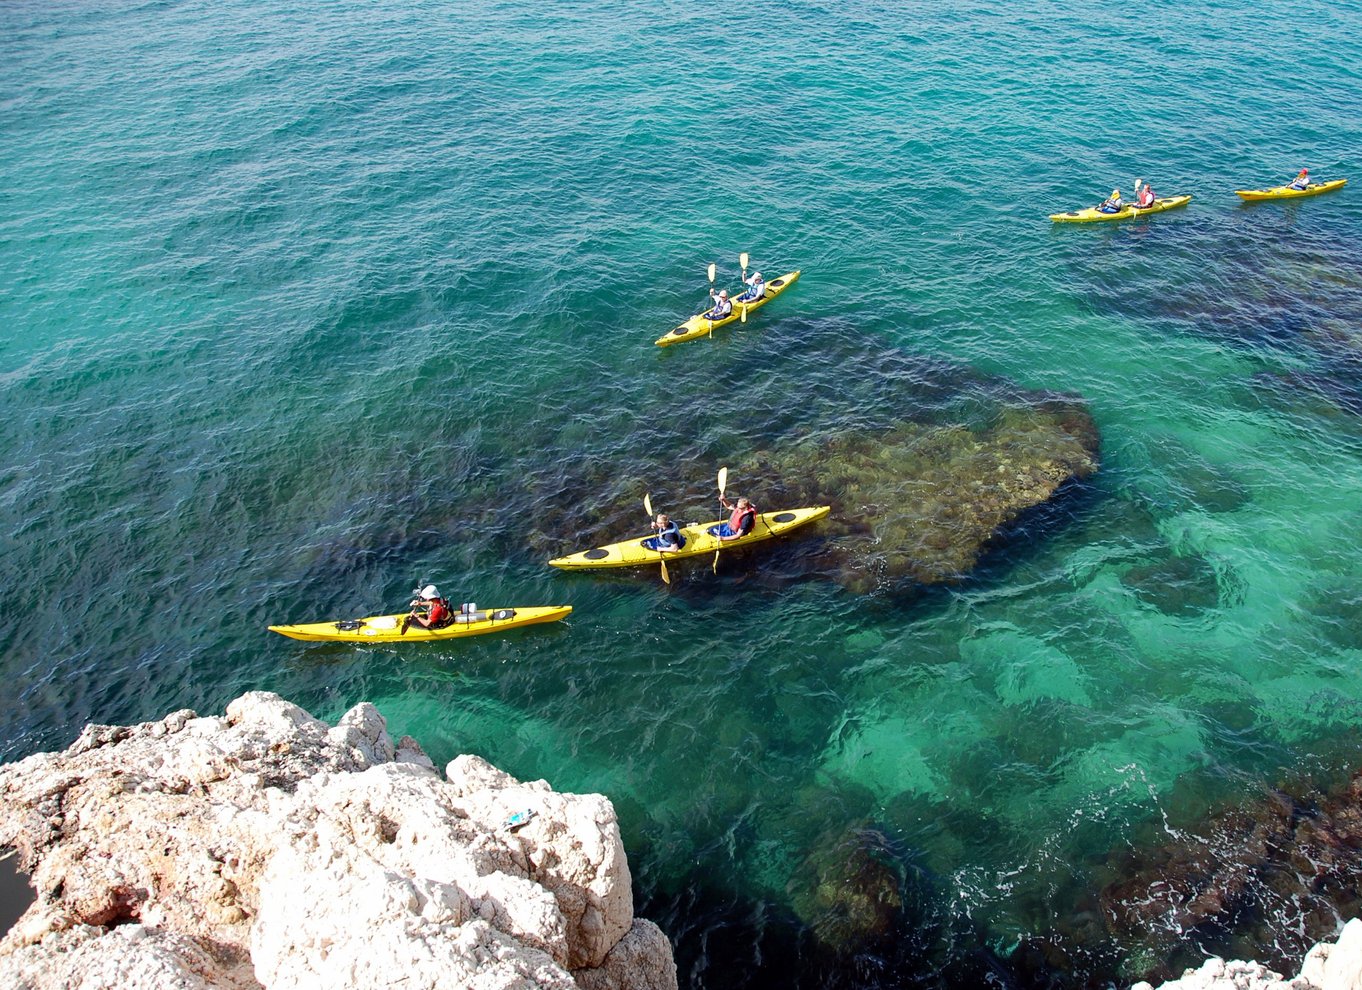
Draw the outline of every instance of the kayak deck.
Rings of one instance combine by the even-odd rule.
[[[1079,222],[1116,221],[1177,208],[1184,206],[1192,199],[1191,194],[1164,198],[1157,198],[1151,206],[1144,208],[1138,208],[1128,204],[1119,211],[1112,213],[1105,213],[1094,207],[1050,215],[1049,219],[1055,222]]]
[[[727,519],[689,525],[679,529],[684,543],[680,550],[660,552],[644,545],[643,541],[652,537],[643,536],[549,560],[550,565],[564,569],[580,569],[656,565],[663,559],[668,561],[688,557],[735,549],[778,536],[827,516],[831,506],[818,506],[762,513],[758,515],[751,531],[739,539],[722,542],[708,532]]]
[[[462,638],[559,620],[572,612],[572,605],[488,609],[465,615],[456,614],[452,623],[439,629],[427,629],[414,623],[402,635],[400,626],[407,613],[370,617],[362,619],[286,625],[270,625],[269,630],[293,639],[308,641],[372,642],[421,642]]]
[[[1303,189],[1294,189],[1289,185],[1257,190],[1236,190],[1236,195],[1247,201],[1256,201],[1305,197],[1312,196],[1340,188],[1347,183],[1348,179],[1339,179],[1326,182],[1316,183],[1311,183]]]
[[[719,320],[710,320],[701,315],[693,316],[685,322],[656,340],[655,345],[663,347],[710,334],[712,330],[724,326],[741,319],[742,311],[745,307],[749,315],[754,311],[782,293],[799,279],[802,271],[796,270],[766,283],[765,293],[762,298],[748,303],[733,302],[733,310],[729,316]]]

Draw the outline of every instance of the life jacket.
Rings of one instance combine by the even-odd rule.
[[[1155,201],[1155,195],[1150,187],[1145,186],[1138,195],[1137,200],[1137,205],[1142,208],[1146,208],[1153,205]]]
[[[755,522],[756,510],[755,506],[750,506],[746,509],[739,509],[736,505],[731,514],[730,519],[728,524],[730,533],[737,534],[744,532],[741,525],[743,516],[747,516],[751,517],[751,522],[747,530],[749,533]]]
[[[451,611],[448,600],[443,598],[427,599],[428,610],[427,623],[433,628],[447,624],[451,615]]]

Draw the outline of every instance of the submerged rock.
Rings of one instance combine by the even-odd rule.
[[[1158,990],[1353,990],[1362,984],[1362,922],[1354,918],[1344,926],[1336,942],[1322,942],[1315,945],[1305,957],[1299,975],[1288,979],[1255,961],[1224,960],[1213,956],[1196,969],[1188,969],[1177,979],[1162,984]],[[1154,990],[1148,982],[1139,982],[1131,990]]]
[[[777,496],[767,495],[772,504],[831,504],[834,512],[819,528],[828,539],[826,553],[840,582],[858,592],[905,581],[926,584],[957,580],[973,569],[989,542],[1025,511],[1050,500],[1065,482],[1087,478],[1098,469],[1098,432],[1088,412],[1076,401],[1048,398],[1033,405],[1002,404],[987,423],[973,426],[906,423],[885,431],[844,434],[801,445],[762,452],[754,464],[741,466],[745,475],[776,479]]]
[[[37,989],[76,986],[295,988],[389,985],[399,973],[404,987],[675,988],[677,980],[669,943],[655,925],[634,917],[629,873],[613,808],[603,796],[555,794],[545,782],[522,783],[471,755],[454,760],[443,779],[413,740],[391,741],[380,713],[365,703],[349,711],[333,729],[275,695],[253,692],[231,703],[224,718],[200,718],[188,711],[134,727],[89,726],[65,753],[36,755],[0,770],[0,844],[15,847],[39,897],[0,943],[0,984]]]
[[[1215,570],[1204,557],[1171,555],[1157,561],[1132,567],[1121,576],[1121,583],[1132,590],[1143,601],[1168,615],[1187,617],[1217,606],[1220,602],[1219,582]]]
[[[802,862],[790,884],[791,903],[796,913],[824,945],[834,950],[845,951],[885,938],[893,932],[902,911],[901,878],[887,860],[883,837],[877,831],[863,826],[846,828],[833,839],[823,842]]]
[[[860,330],[833,318],[791,325],[801,346],[745,352],[743,361],[721,366],[688,405],[668,400],[666,413],[638,414],[644,460],[580,458],[524,475],[524,487],[535,503],[534,514],[515,533],[538,554],[553,556],[641,533],[640,493],[650,492],[653,505],[680,521],[698,522],[717,518],[714,481],[718,466],[729,466],[728,496],[748,495],[764,510],[830,503],[831,517],[782,541],[779,559],[770,545],[749,552],[779,566],[780,578],[819,575],[861,592],[899,583],[926,584],[955,580],[973,570],[987,546],[1030,509],[1048,502],[1067,482],[1087,478],[1098,469],[1099,434],[1087,407],[1076,396],[1024,389],[1005,379],[891,348],[874,348]],[[681,585],[688,570],[702,570],[682,560],[672,570]],[[801,382],[798,402],[791,402],[790,382]]]
[[[1338,918],[1356,916],[1362,907],[1362,778],[1360,771],[1337,794],[1296,797],[1279,791],[1258,802],[1215,815],[1200,835],[1176,831],[1171,842],[1130,852],[1112,865],[1118,878],[1100,891],[1100,915],[1111,938],[1130,954],[1149,960],[1145,979],[1169,979],[1189,946],[1223,941],[1232,931],[1236,939],[1259,947],[1267,965],[1284,970],[1291,959],[1300,959],[1312,942],[1335,932]]]

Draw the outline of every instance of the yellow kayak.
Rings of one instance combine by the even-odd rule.
[[[802,271],[796,270],[766,283],[765,293],[760,299],[747,303],[734,301],[732,313],[723,319],[710,320],[701,315],[693,316],[684,323],[656,340],[655,344],[661,347],[707,335],[715,329],[741,319],[743,308],[750,314],[780,294],[799,279]]]
[[[1332,181],[1317,183],[1310,183],[1305,189],[1293,189],[1289,185],[1257,190],[1236,190],[1236,195],[1247,201],[1256,201],[1305,197],[1312,196],[1340,188],[1347,183],[1348,179],[1338,179]]]
[[[1105,213],[1094,207],[1080,210],[1050,215],[1049,219],[1055,222],[1075,222],[1114,221],[1160,212],[1184,206],[1192,199],[1190,195],[1165,198],[1157,198],[1151,206],[1144,208],[1138,208],[1129,204],[1119,211],[1112,213]]]
[[[426,629],[413,623],[404,635],[401,626],[406,613],[357,619],[294,625],[270,625],[269,630],[294,639],[309,641],[378,642],[422,642],[460,638],[560,620],[572,612],[572,605],[536,607],[498,608],[455,614],[450,624],[438,629]]]
[[[739,539],[722,542],[707,531],[725,520],[690,525],[679,529],[684,543],[679,551],[658,552],[643,543],[651,537],[637,537],[617,543],[567,555],[550,561],[550,565],[565,569],[577,569],[655,565],[664,557],[668,561],[693,556],[735,549],[785,534],[799,527],[823,518],[830,512],[830,505],[759,513],[751,531]]]

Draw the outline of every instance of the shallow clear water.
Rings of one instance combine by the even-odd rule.
[[[621,815],[640,904],[676,941],[684,986],[727,987],[798,978],[844,984],[976,983],[981,950],[1005,968],[1008,948],[1077,914],[1112,852],[1166,816],[1180,828],[1287,775],[1356,759],[1362,619],[1355,548],[1362,533],[1362,212],[1355,189],[1289,204],[1240,205],[1232,189],[1283,182],[1303,164],[1322,177],[1356,175],[1362,132],[1362,8],[1201,4],[1126,15],[1094,4],[660,5],[229,3],[0,4],[0,633],[4,642],[0,750],[7,759],[68,744],[83,723],[145,720],[185,706],[211,713],[245,689],[273,689],[326,718],[367,699],[439,760],[476,751],[518,775],[610,795]],[[1102,472],[1004,541],[970,582],[913,596],[845,593],[809,565],[818,532],[720,567],[677,565],[670,591],[651,575],[566,575],[543,566],[548,556],[639,530],[644,492],[685,519],[712,514],[715,469],[746,452],[857,426],[867,404],[901,401],[905,418],[962,416],[995,379],[1082,397],[1103,433]],[[396,609],[422,581],[483,604],[573,603],[568,623],[443,647],[398,650],[294,644],[264,626]],[[874,835],[901,883],[912,938],[821,969],[811,961],[808,861],[851,835]],[[708,261],[732,284],[742,250],[769,276],[799,267],[804,279],[743,327],[665,351],[650,344],[704,299]],[[1196,197],[1187,209],[1120,225],[1049,225],[1046,214],[1089,204],[1137,177]],[[885,357],[917,371],[898,383],[845,372]],[[963,391],[948,409],[928,408],[912,376]],[[1092,958],[1056,980],[1106,980],[1111,960]],[[760,497],[767,479],[733,477],[730,488]]]

